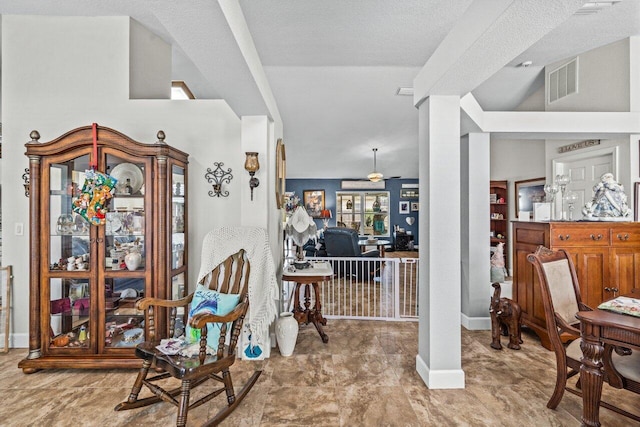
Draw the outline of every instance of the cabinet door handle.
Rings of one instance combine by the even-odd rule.
[[[609,287],[605,287],[604,290],[608,292],[611,292],[612,290],[613,289]]]
[[[627,241],[629,238],[629,234],[627,233],[623,234],[625,235],[619,234],[617,234],[617,238],[620,240]]]
[[[592,234],[590,236],[592,240],[598,241],[602,239],[604,237],[600,234],[596,235]]]
[[[562,241],[568,240],[570,239],[570,235],[568,234],[564,235],[559,235],[559,239]]]

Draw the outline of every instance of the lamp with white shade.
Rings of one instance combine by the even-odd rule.
[[[288,237],[292,239],[297,248],[296,259],[293,264],[296,268],[307,268],[310,264],[305,260],[303,247],[310,239],[315,241],[317,238],[317,227],[312,217],[308,215],[304,207],[298,206],[293,213],[288,219],[285,225],[285,232]]]

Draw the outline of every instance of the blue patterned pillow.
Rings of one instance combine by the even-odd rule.
[[[191,307],[189,313],[189,321],[196,314],[203,313],[209,313],[221,316],[228,314],[238,305],[240,295],[236,294],[226,294],[215,291],[198,284],[191,303]],[[220,336],[221,324],[217,323],[208,323],[207,340],[207,345],[213,349],[217,349]],[[188,321],[185,333],[185,337],[188,342],[192,343],[199,342],[201,333],[200,329],[191,328]],[[228,334],[232,324],[230,321],[227,325],[227,334]]]

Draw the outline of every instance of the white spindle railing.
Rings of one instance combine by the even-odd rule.
[[[327,261],[333,265],[334,278],[320,283],[322,311],[323,316],[330,318],[343,318],[381,320],[417,320],[418,312],[418,258],[411,258],[322,257],[308,259]],[[296,283],[284,282],[283,296],[286,303],[285,310],[293,309],[292,294]]]

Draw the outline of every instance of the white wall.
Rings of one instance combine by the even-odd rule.
[[[545,144],[545,140],[512,140],[508,139],[492,138],[490,148],[491,152],[490,177],[491,180],[509,180],[508,196],[509,210],[509,219],[512,220],[516,218],[514,199],[515,195],[515,181],[544,177],[546,172]]]
[[[543,83],[538,90],[537,90],[527,98],[519,105],[515,109],[515,111],[545,111],[545,88]]]
[[[489,192],[490,134],[481,133],[471,133],[461,139],[461,262],[462,324],[468,329],[487,329],[487,298],[490,293],[490,269],[488,241],[490,226],[490,211],[487,196]]]
[[[169,99],[171,94],[171,46],[166,43],[159,37],[148,30],[132,18],[130,22],[129,73],[129,90],[131,99]]]
[[[240,120],[223,100],[172,101],[168,100],[129,100],[129,75],[130,19],[125,17],[103,17],[97,18],[4,16],[2,28],[2,88],[3,142],[2,193],[4,264],[14,266],[13,347],[28,346],[28,278],[29,265],[28,200],[24,195],[20,177],[28,165],[24,145],[31,130],[38,129],[42,141],[52,140],[69,130],[95,122],[116,129],[137,140],[151,143],[156,141],[156,131],[165,130],[167,143],[191,154],[189,168],[189,220],[190,258],[189,281],[192,289],[198,271],[202,238],[213,227],[223,225],[239,225],[240,197],[248,197],[248,190],[241,186],[239,175],[243,172],[244,154],[240,149]],[[210,198],[207,194],[209,187],[203,176],[207,167],[213,167],[213,161],[221,161],[231,168],[235,178],[229,185],[230,196],[226,198]],[[25,235],[16,237],[13,232],[15,223],[25,223]],[[160,56],[165,54],[165,46],[158,46]],[[144,32],[135,30],[135,35],[139,36]]]
[[[565,97],[550,104],[546,103],[546,111],[588,111],[615,112],[630,111],[630,44],[629,39],[625,39],[578,55],[578,92]],[[549,65],[545,69],[545,82],[548,82],[549,73],[574,58],[569,58]]]

